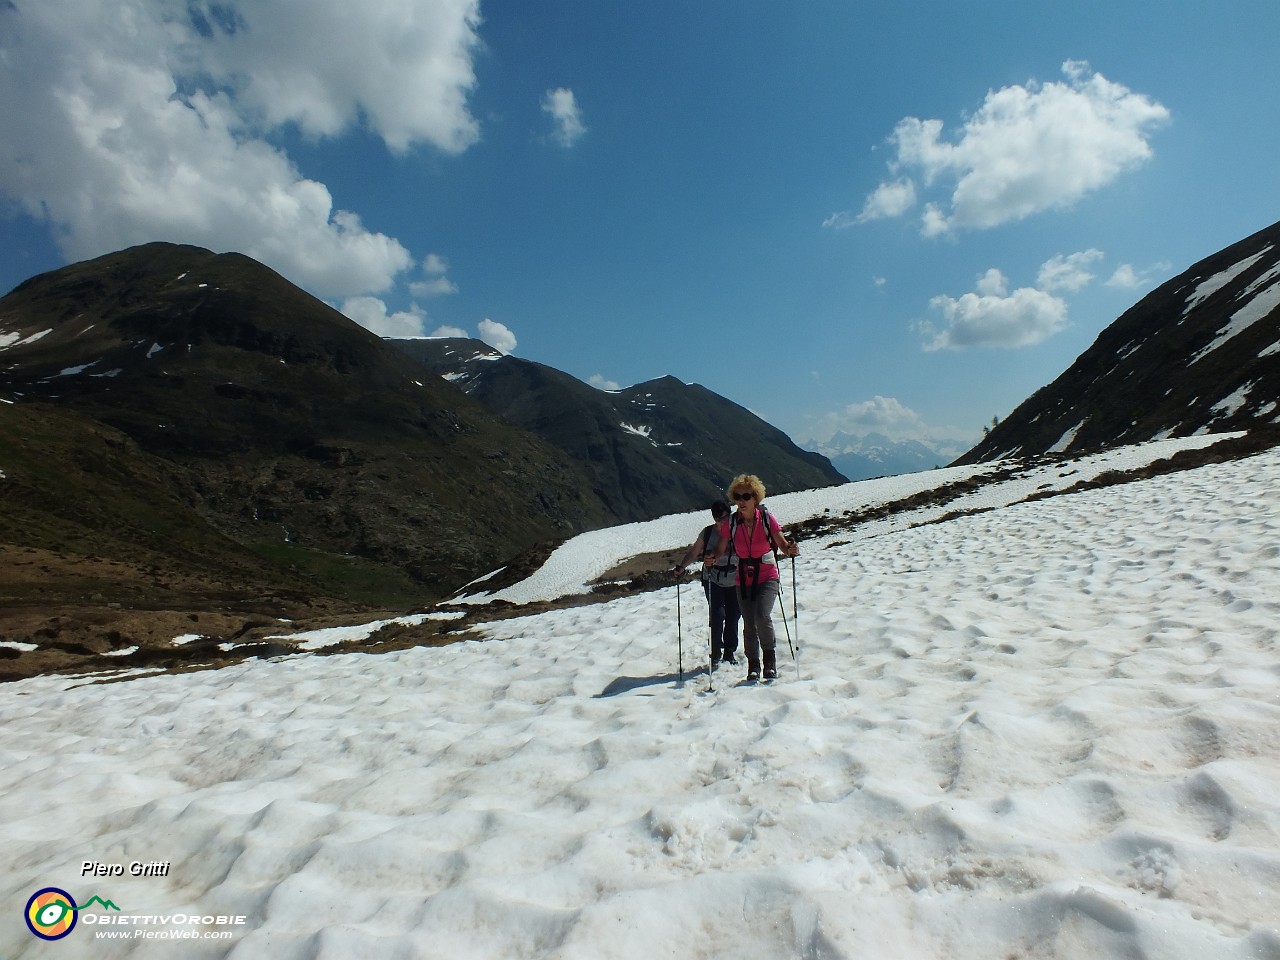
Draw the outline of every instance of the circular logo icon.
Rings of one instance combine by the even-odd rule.
[[[75,927],[78,917],[76,903],[70,894],[58,888],[48,887],[36,892],[28,901],[25,913],[26,924],[34,935],[45,940],[58,940],[68,935]]]

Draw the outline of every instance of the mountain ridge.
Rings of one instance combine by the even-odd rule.
[[[355,562],[366,574],[429,596],[535,542],[611,521],[612,513],[590,492],[585,478],[555,450],[428,376],[378,337],[247,257],[170,244],[148,244],[32,278],[0,300],[1,398],[6,399],[0,455],[23,446],[24,420],[50,412],[119,432],[146,455],[166,461],[181,479],[166,479],[174,497],[257,561],[258,576],[289,584],[298,594],[340,595],[346,579],[322,574],[321,567]],[[30,460],[30,471],[7,470],[8,491],[46,486],[57,477]],[[80,541],[102,540],[89,513],[80,521]],[[99,496],[123,497],[104,475]]]
[[[1229,432],[1276,424],[1280,392],[1280,222],[1208,256],[1157,288],[1120,316],[1060,376],[1027,399],[955,463],[1050,453],[1073,454],[1152,439],[1188,436],[1203,431]]]
[[[391,340],[401,350],[501,416],[547,440],[576,461],[586,464],[594,480],[593,491],[624,520],[632,521],[706,505],[723,496],[726,485],[738,473],[754,473],[764,478],[770,492],[784,492],[846,481],[824,456],[799,448],[784,433],[746,409],[698,384],[687,384],[669,375],[607,392],[544,364],[500,353],[478,340],[451,339]]]

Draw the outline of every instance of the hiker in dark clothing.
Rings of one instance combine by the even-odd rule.
[[[765,679],[776,679],[776,640],[771,615],[772,608],[780,593],[780,581],[775,554],[791,557],[798,555],[798,545],[785,536],[778,521],[762,505],[766,490],[758,476],[742,474],[734,479],[726,492],[737,506],[734,514],[720,522],[718,529],[721,537],[712,562],[718,562],[727,553],[732,553],[738,561],[737,592],[743,623],[743,644],[748,662],[748,681],[760,680],[762,665]]]
[[[736,560],[731,556],[724,556],[718,563],[712,562],[719,539],[718,523],[729,516],[730,508],[725,501],[717,501],[710,506],[714,523],[704,528],[675,569],[676,576],[683,576],[687,567],[696,560],[703,560],[702,581],[709,606],[709,622],[711,638],[711,663],[736,664],[735,654],[738,644],[738,628],[740,613],[736,589]]]

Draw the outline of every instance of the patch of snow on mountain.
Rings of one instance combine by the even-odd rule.
[[[1222,417],[1230,417],[1240,410],[1246,403],[1251,389],[1256,385],[1253,381],[1242,386],[1229,396],[1220,401],[1211,408]]]
[[[1187,299],[1183,313],[1184,317],[1201,302],[1226,285],[1259,261],[1272,248],[1269,244],[1264,250],[1216,274],[1199,284]]]
[[[0,350],[15,346],[21,346],[36,342],[46,336],[53,332],[52,328],[33,334],[25,338],[21,338],[21,334],[17,333],[7,334],[0,334]]]
[[[1237,296],[1237,300],[1247,301],[1260,289],[1271,285],[1276,279],[1280,279],[1280,262],[1279,261],[1254,280]]]
[[[623,431],[628,433],[648,439],[653,427],[645,425],[635,426],[622,421],[619,425]]]
[[[1232,315],[1228,324],[1221,329],[1213,341],[1194,356],[1191,363],[1195,363],[1258,321],[1266,317],[1280,306],[1280,282],[1273,282],[1271,286],[1259,292],[1244,306]]]
[[[1049,448],[1049,453],[1061,453],[1066,451],[1075,440],[1076,437],[1087,421],[1082,421],[1064,433],[1060,438],[1053,446]]]
[[[88,363],[62,369],[57,376],[61,377],[78,375],[82,373],[97,364],[99,360],[93,360]]]

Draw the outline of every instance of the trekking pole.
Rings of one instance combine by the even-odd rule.
[[[708,634],[708,692],[714,692],[714,683],[713,674],[715,665],[714,649],[709,629]],[[711,591],[713,588],[709,580],[704,579],[703,583],[704,589],[707,593],[708,604],[710,609]]]
[[[785,610],[785,597],[781,595],[782,581],[780,571],[778,579],[780,605],[789,646],[792,657],[797,669],[797,679],[800,679],[800,673],[796,645],[792,644],[791,632],[787,622]],[[779,562],[779,555],[775,542],[770,538],[769,545],[773,553],[775,565]],[[792,557],[793,585],[793,615],[795,610],[794,603],[794,557]],[[797,625],[797,645],[798,643],[798,623]]]
[[[800,637],[798,619],[798,596],[796,584],[796,576],[795,557],[791,556],[791,563],[792,585],[793,621],[795,625],[795,660],[797,668],[798,678],[800,674],[798,659],[798,654],[800,647]]]
[[[799,672],[798,659],[795,645],[793,645],[790,627],[787,618],[785,610],[785,597],[781,595],[781,580],[779,577],[780,608],[784,624],[784,629],[786,633],[791,654],[796,665],[799,679]]]
[[[715,665],[715,661],[712,655],[709,640],[708,659],[708,692],[714,692],[714,683],[713,674]]]
[[[683,683],[682,639],[681,606],[681,580],[677,578],[677,614],[678,636],[678,671],[679,683]]]

